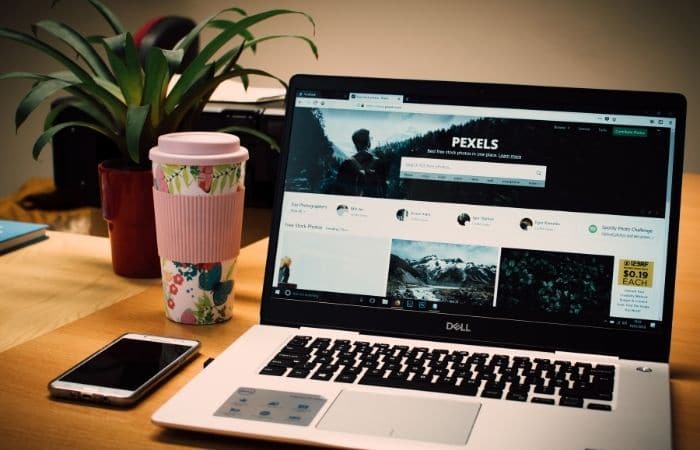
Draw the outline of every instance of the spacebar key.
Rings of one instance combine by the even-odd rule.
[[[357,384],[366,385],[381,386],[385,387],[389,387],[393,385],[392,381],[386,378],[367,375],[360,379],[359,383]]]

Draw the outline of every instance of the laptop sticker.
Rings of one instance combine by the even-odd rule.
[[[308,426],[327,400],[323,396],[309,394],[244,387],[239,387],[217,410],[214,414],[215,416],[257,421],[303,426]]]

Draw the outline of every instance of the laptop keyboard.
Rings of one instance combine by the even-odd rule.
[[[610,411],[614,385],[615,366],[610,365],[514,356],[395,345],[295,335],[267,364],[259,373],[263,375],[277,376],[427,391],[526,402]]]

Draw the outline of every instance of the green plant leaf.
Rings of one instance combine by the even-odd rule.
[[[227,27],[207,44],[193,60],[188,69],[193,68],[194,70],[205,65],[214,54],[237,35],[248,32],[249,27],[272,17],[285,14],[300,14],[306,17],[315,26],[312,18],[307,14],[302,12],[289,10],[278,9],[268,11],[245,17]]]
[[[126,118],[126,140],[127,150],[130,157],[135,163],[140,163],[140,145],[145,123],[150,109],[150,105],[132,105],[128,107]]]
[[[211,58],[225,45],[233,38],[237,35],[247,32],[248,28],[260,22],[275,16],[286,14],[300,14],[307,18],[315,28],[314,20],[307,14],[302,12],[282,9],[268,11],[245,17],[229,26],[223,30],[205,46],[184,71],[182,75],[178,80],[166,101],[166,111],[171,111],[175,104],[178,104],[185,93],[189,91],[193,84],[196,74],[199,74]]]
[[[80,96],[83,98],[89,98],[94,102],[103,106],[114,119],[116,123],[124,124],[126,119],[126,106],[123,102],[95,83],[81,83],[72,86],[69,91],[70,92],[75,94],[75,91],[80,91]]]
[[[167,61],[170,73],[172,74],[177,72],[180,68],[184,55],[184,51],[180,49],[181,50],[171,50],[161,49]]]
[[[79,56],[85,61],[95,74],[110,81],[114,81],[114,78],[107,66],[89,42],[85,38],[72,28],[64,24],[49,20],[44,20],[32,25],[32,29],[40,28],[48,32],[61,40],[74,49]]]
[[[162,50],[156,47],[152,47],[147,54],[145,64],[145,74],[146,74],[142,99],[142,103],[151,105],[150,113],[151,123],[153,127],[157,126],[161,119],[163,107],[163,100],[166,94],[168,82],[170,75],[167,60]]]
[[[103,35],[91,35],[85,37],[86,41],[93,45],[101,45],[103,40],[107,37]]]
[[[107,113],[103,111],[100,105],[96,105],[85,99],[84,100],[77,96],[65,99],[63,102],[51,108],[44,121],[44,130],[47,130],[54,125],[57,117],[67,108],[76,108],[95,120],[97,124],[102,126],[111,133],[111,136],[116,142],[118,133],[113,129],[113,125],[111,119]]]
[[[29,46],[41,51],[50,57],[54,59],[64,66],[83,82],[92,82],[92,76],[77,64],[65,55],[53,47],[27,34],[4,28],[0,28],[0,38],[6,38]]]
[[[139,63],[137,53],[133,39],[130,33],[126,33],[110,37],[103,40],[105,51],[127,105],[140,105],[143,91],[143,75]]]
[[[117,16],[106,6],[98,0],[88,0],[98,11],[109,24],[113,30],[116,34],[120,34],[125,32],[124,28]]]
[[[220,74],[229,71],[235,65],[239,58],[245,48],[243,43],[230,50],[216,60],[215,65],[215,70],[217,74]]]
[[[287,91],[288,87],[286,81],[266,71],[255,69],[249,69],[236,65],[233,71],[229,72],[229,74],[233,73],[242,77],[250,75],[262,76],[267,78],[271,78],[279,82]],[[247,87],[247,83],[243,84]],[[225,73],[221,76],[226,75]]]
[[[201,86],[206,80],[210,80],[214,77],[215,69],[215,64],[211,64],[203,67],[197,72],[190,71],[188,66],[187,74],[183,73],[175,84],[165,100],[164,108],[167,115],[170,113],[180,104],[184,97],[188,97],[190,92],[196,88],[196,86]],[[184,77],[188,77],[186,81],[182,82]]]
[[[298,39],[303,41],[307,43],[315,57],[318,59],[318,51],[317,47],[313,41],[309,38],[305,36],[301,35],[271,35],[252,40],[245,43],[245,47],[252,47],[257,44],[269,40],[285,38]]]
[[[67,101],[52,107],[46,117],[45,117],[43,130],[45,131],[52,127],[56,119],[64,110],[68,108],[72,108],[76,107],[77,100],[73,99],[67,99]]]
[[[274,138],[266,134],[255,129],[246,127],[238,126],[231,126],[216,130],[220,132],[231,133],[244,133],[249,134],[258,138],[262,140],[268,144],[274,150],[279,152],[280,148],[278,144]]]
[[[68,127],[81,127],[90,129],[106,136],[112,139],[114,136],[107,130],[100,126],[90,123],[78,121],[69,121],[54,126],[43,132],[35,142],[32,153],[35,160],[38,158],[42,150],[55,134]]]
[[[80,88],[86,96],[92,96],[95,100],[105,105],[115,119],[115,120],[123,122],[125,115],[125,107],[119,105],[120,101],[107,91],[95,83],[91,75],[65,55],[56,49],[41,41],[23,33],[4,28],[0,28],[0,38],[10,39],[34,48],[44,53],[59,62],[65,67],[77,78],[82,82]]]
[[[50,79],[38,82],[20,102],[17,108],[15,116],[15,120],[16,132],[31,113],[46,99],[57,92],[73,84],[64,80],[54,79]]]
[[[82,100],[79,104],[84,112],[92,117],[99,124],[108,129],[113,130],[114,126],[114,122],[112,117],[110,117],[110,113],[101,102],[97,101],[93,95],[87,94],[75,86],[64,88],[69,93]],[[0,80],[5,79],[30,79],[38,82],[50,80],[58,80],[76,84],[80,81],[75,75],[68,71],[59,71],[47,75],[30,72],[11,72],[0,75]]]
[[[222,14],[226,12],[236,12],[244,16],[247,15],[245,11],[239,8],[234,7],[232,8],[224,9],[200,22],[184,37],[175,45],[173,49],[176,50],[183,49],[181,50],[186,51],[192,43],[199,35],[201,31],[217,17]]]
[[[214,28],[222,29],[226,29],[235,26],[236,22],[228,20],[218,19],[216,20],[212,20],[209,25]],[[249,30],[245,29],[237,33],[242,36],[245,41],[251,41],[255,39],[253,34]],[[255,53],[256,49],[255,45],[253,45],[251,50]]]
[[[0,80],[7,79],[30,79],[36,81],[36,82],[54,79],[62,80],[71,83],[80,83],[80,80],[75,75],[68,71],[62,71],[45,74],[30,72],[17,71],[15,72],[8,72],[0,75]]]
[[[107,80],[97,77],[95,77],[94,80],[95,84],[102,88],[109,93],[112,97],[120,102],[125,105],[126,101],[121,90],[119,86]]]
[[[72,72],[68,71],[56,71],[58,72],[53,72],[46,75],[41,75],[49,78],[60,79],[69,82],[75,83],[79,83],[81,80],[77,77]]]

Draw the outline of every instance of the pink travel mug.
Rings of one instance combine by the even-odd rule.
[[[209,324],[222,322],[231,318],[233,298],[233,271],[240,247],[244,202],[244,174],[248,151],[241,146],[238,136],[214,132],[180,132],[160,136],[156,147],[150,150],[149,156],[152,161],[154,184],[153,190],[158,250],[161,261],[161,269],[166,317],[177,322],[193,324]]]

